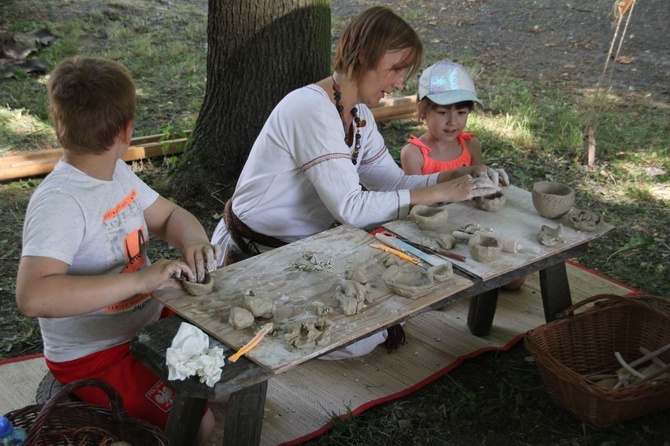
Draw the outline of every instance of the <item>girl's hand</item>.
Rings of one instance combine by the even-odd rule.
[[[195,281],[201,284],[204,280],[206,272],[215,271],[217,263],[222,258],[222,250],[220,245],[217,244],[201,243],[188,246],[184,249],[182,258],[195,273]],[[194,281],[190,276],[189,280]]]

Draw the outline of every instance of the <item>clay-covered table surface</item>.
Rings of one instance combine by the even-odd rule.
[[[317,307],[331,307],[331,311],[324,316],[332,323],[331,340],[325,345],[303,349],[294,347],[284,340],[282,329],[275,335],[267,335],[246,357],[274,373],[282,372],[298,364],[379,331],[407,318],[436,303],[472,286],[472,280],[456,275],[437,285],[429,294],[413,299],[393,294],[385,285],[381,277],[386,268],[383,263],[384,258],[391,255],[368,246],[379,241],[365,231],[347,225],[343,225],[220,269],[212,273],[215,282],[213,293],[201,296],[188,295],[184,290],[169,289],[156,292],[153,296],[180,316],[235,350],[247,343],[261,326],[270,321],[277,328],[303,322],[314,322],[317,318]],[[373,302],[366,305],[359,313],[348,316],[343,314],[333,293],[344,277],[345,270],[357,269],[364,265],[367,272]],[[240,330],[233,328],[227,321],[232,306],[242,306],[244,295],[250,293],[257,297],[267,296],[275,301],[276,307],[274,318],[267,320],[256,319],[252,327]],[[304,258],[310,252],[325,269],[319,271],[298,269],[294,263]]]
[[[453,266],[482,280],[486,281],[516,270],[523,270],[523,267],[530,264],[587,243],[602,236],[613,229],[612,225],[605,223],[597,230],[592,232],[581,232],[573,229],[566,215],[556,219],[548,219],[540,216],[533,206],[531,193],[514,185],[501,189],[507,200],[503,208],[495,212],[490,212],[478,209],[473,201],[454,203],[447,205],[449,213],[447,221],[443,227],[436,231],[422,231],[411,219],[403,219],[383,224],[384,229],[420,244],[424,238],[434,238],[443,233],[451,233],[473,223],[492,230],[494,235],[500,235],[517,240],[523,249],[515,253],[502,252],[497,259],[487,263],[475,261],[470,255],[466,241],[459,241],[452,251],[467,258],[464,262],[454,261]],[[539,243],[537,236],[542,226],[546,225],[555,228],[560,223],[563,227],[563,242],[549,247]]]

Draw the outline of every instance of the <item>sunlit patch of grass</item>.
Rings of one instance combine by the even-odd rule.
[[[26,109],[10,109],[6,107],[0,107],[0,154],[23,150],[37,150],[45,148],[52,148],[57,142],[50,122],[44,121],[32,115]]]

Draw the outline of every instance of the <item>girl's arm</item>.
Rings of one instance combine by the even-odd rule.
[[[420,149],[412,144],[407,144],[402,149],[400,155],[401,164],[405,175],[421,175],[424,161]]]
[[[476,136],[472,138],[466,142],[466,146],[472,158],[471,165],[483,165],[483,159],[481,147],[481,143]]]

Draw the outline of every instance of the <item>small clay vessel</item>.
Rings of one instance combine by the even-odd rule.
[[[502,250],[502,243],[495,237],[482,233],[477,233],[471,237],[468,243],[468,247],[471,257],[475,260],[483,263],[490,262],[498,258]]]
[[[559,183],[551,182],[538,182],[534,184],[532,192],[532,201],[535,208],[540,215],[546,218],[554,219],[563,216],[570,210],[574,203],[575,197],[575,191],[568,186]]]
[[[501,209],[505,205],[506,201],[505,195],[501,192],[497,192],[490,195],[479,197],[475,197],[474,199],[476,206],[480,209],[491,212],[495,212]]]
[[[434,286],[433,275],[423,268],[410,263],[406,263],[402,265],[392,265],[383,272],[382,278],[386,286],[393,292],[401,296],[414,299],[427,294],[433,290]]]
[[[598,213],[588,210],[582,210],[574,209],[568,214],[568,218],[571,224],[576,230],[590,232],[598,230],[603,225],[604,221],[603,217]]]
[[[453,267],[451,263],[447,262],[442,264],[435,265],[428,268],[428,272],[432,275],[435,282],[443,282],[449,279],[453,276]]]
[[[437,207],[433,206],[417,205],[410,210],[409,218],[415,223],[416,223],[421,230],[432,230],[442,228],[446,224],[448,216],[448,211],[446,205]]]
[[[543,224],[537,236],[538,241],[543,245],[548,247],[554,246],[559,243],[564,243],[563,234],[563,226],[559,223],[555,229],[551,227]]]
[[[213,289],[214,281],[209,273],[205,273],[205,277],[202,283],[189,281],[185,278],[182,279],[182,283],[184,287],[190,294],[198,296],[210,293]]]

